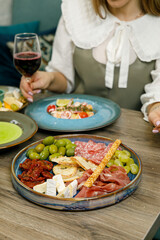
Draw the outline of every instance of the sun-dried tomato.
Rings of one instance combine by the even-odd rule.
[[[20,168],[24,170],[28,170],[30,167],[32,163],[32,160],[30,159],[26,159],[24,162],[19,165]]]
[[[50,162],[46,160],[40,160],[36,159],[30,160],[31,159],[26,159],[23,163],[18,166],[23,170],[22,174],[19,174],[18,177],[24,184],[31,188],[36,185],[44,182],[46,179],[54,177],[53,176],[53,174],[49,172],[51,171],[53,167],[53,163]]]
[[[23,183],[27,186],[31,188],[32,188],[38,184],[44,183],[45,181],[46,180],[39,181],[35,181],[33,182],[24,180],[23,178],[21,181]]]
[[[47,171],[42,171],[42,176],[43,176],[47,179],[51,179],[53,176],[53,174]]]

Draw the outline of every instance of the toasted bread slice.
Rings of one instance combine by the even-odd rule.
[[[97,165],[96,165],[90,161],[89,161],[86,159],[82,157],[78,156],[74,156],[74,158],[78,165],[80,166],[85,170],[91,169],[93,172],[97,167]]]
[[[66,182],[74,181],[75,180],[81,177],[82,177],[82,176],[84,172],[84,170],[83,169],[79,167],[77,170],[76,174],[71,177],[68,178],[64,177],[63,176],[63,181]]]
[[[75,175],[77,171],[77,167],[73,166],[63,165],[57,164],[57,165],[53,167],[53,172],[55,175],[60,174],[61,174],[62,178],[67,178],[71,177]]]
[[[59,156],[61,157],[56,158],[52,158],[51,160],[52,162],[56,162],[56,163],[68,166],[69,165],[70,166],[74,166],[78,167],[78,165],[73,157]]]

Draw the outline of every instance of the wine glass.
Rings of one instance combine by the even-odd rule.
[[[41,62],[41,53],[40,46],[37,34],[33,33],[21,33],[15,35],[14,44],[14,49],[13,54],[14,64],[19,73],[23,75],[26,79],[29,83],[30,82],[31,76],[39,69]]]

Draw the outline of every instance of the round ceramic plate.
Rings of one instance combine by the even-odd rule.
[[[24,142],[31,138],[37,131],[38,130],[38,126],[37,126],[36,122],[29,117],[21,113],[15,112],[0,112],[0,122],[4,122],[11,123],[15,124],[22,129],[22,133],[20,137],[13,141],[8,142],[3,144],[0,144],[0,149],[2,149],[14,146]]]
[[[39,205],[46,207],[60,210],[73,211],[79,211],[96,209],[112,205],[119,202],[123,200],[132,194],[136,189],[140,181],[141,177],[142,170],[141,161],[138,155],[130,148],[123,144],[121,144],[122,149],[128,150],[131,154],[131,156],[139,167],[139,171],[138,171],[137,175],[132,175],[134,174],[129,173],[129,177],[131,181],[128,185],[123,188],[113,192],[100,196],[88,198],[63,198],[53,197],[43,194],[37,192],[33,190],[25,185],[19,180],[17,176],[22,173],[19,167],[19,163],[23,163],[26,158],[26,152],[29,148],[33,148],[42,141],[38,141],[28,146],[20,151],[14,158],[12,162],[11,171],[11,176],[13,185],[20,195],[21,195],[28,200]],[[92,140],[98,143],[99,142],[104,143],[107,145],[113,141],[105,137],[84,134],[84,135],[77,134],[75,135],[65,135],[55,136],[56,139],[63,138],[69,138],[73,142],[77,140],[82,141],[87,141]]]
[[[0,89],[1,89],[5,92],[9,92],[7,91],[12,92],[15,90],[19,90],[19,88],[11,86],[8,86],[0,85]],[[27,102],[24,104],[23,105],[18,111],[22,110],[22,109],[28,105],[28,102]]]
[[[60,94],[62,95],[57,95],[53,96],[40,100],[37,101],[32,104],[31,104],[25,109],[25,113],[36,121],[39,127],[39,128],[52,131],[74,132],[91,130],[103,127],[108,125],[112,123],[118,119],[116,118],[119,118],[121,112],[120,108],[117,104],[110,100],[100,97],[92,96],[88,95],[70,94]],[[51,104],[56,104],[56,100],[60,98],[63,99],[69,99],[73,98],[75,100],[73,101],[83,102],[87,102],[87,103],[92,105],[95,112],[94,116],[86,118],[80,119],[62,119],[56,118],[50,115],[47,111],[47,107]]]

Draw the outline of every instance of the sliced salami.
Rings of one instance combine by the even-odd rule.
[[[104,143],[97,143],[91,140],[90,140],[87,142],[75,141],[76,147],[75,152],[75,156],[80,156],[86,158],[86,159],[91,161],[96,164],[99,165],[101,161],[105,156],[108,151],[112,145],[114,143],[110,143],[107,147]]]

